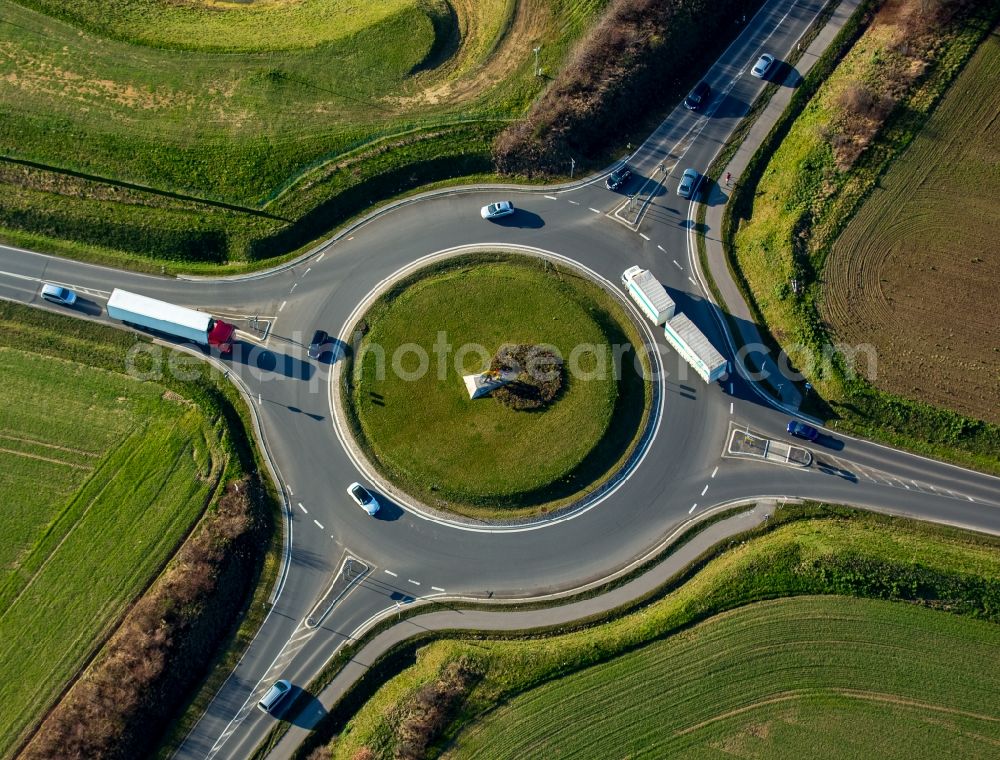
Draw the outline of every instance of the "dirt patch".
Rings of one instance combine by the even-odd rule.
[[[947,408],[971,417],[1000,424],[1000,329],[995,318],[996,293],[1000,288],[1000,258],[996,247],[995,224],[1000,212],[1000,95],[994,85],[1000,78],[1000,38],[989,36],[909,149],[891,168],[834,245],[825,268],[823,314],[840,340],[856,347],[865,344],[875,347],[876,363],[860,362],[858,369],[881,389]]]
[[[474,54],[469,49],[469,42],[474,33],[470,26],[477,17],[474,0],[452,0],[451,5],[457,18],[461,42],[452,60],[427,73],[427,81],[423,89],[416,94],[393,100],[393,105],[402,109],[445,103],[450,104],[474,99],[488,89],[493,82],[505,79],[531,57],[533,43],[544,35],[550,24],[550,11],[546,3],[539,0],[519,0],[515,5],[512,18],[481,62],[469,60]]]

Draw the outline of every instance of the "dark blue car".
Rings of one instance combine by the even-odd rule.
[[[811,442],[816,441],[820,434],[818,430],[811,426],[792,419],[787,426],[787,432],[793,436],[807,440]]]

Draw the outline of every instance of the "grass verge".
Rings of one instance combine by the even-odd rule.
[[[421,688],[438,680],[446,664],[462,660],[481,675],[463,695],[435,742],[448,741],[473,719],[489,712],[494,706],[534,687],[634,650],[678,633],[721,612],[761,600],[793,595],[833,594],[901,601],[996,622],[1000,613],[1000,564],[996,538],[840,508],[786,507],[750,541],[741,536],[712,551],[670,584],[669,592],[610,622],[595,621],[578,631],[556,635],[525,634],[530,640],[496,640],[487,635],[406,645],[373,667],[383,678],[407,668],[379,689],[359,711],[356,699],[349,711],[333,710],[329,729],[339,733],[333,747],[335,757],[349,757],[367,747],[375,757],[390,756],[400,744],[397,729]]]
[[[246,607],[255,586],[262,602],[275,568],[272,524],[277,515],[276,498],[254,475],[264,467],[245,432],[250,425],[236,389],[216,375],[181,381],[165,371],[156,383],[140,383],[123,375],[126,352],[137,340],[128,333],[8,303],[0,303],[0,354],[33,356],[28,379],[53,380],[61,387],[58,397],[44,391],[11,407],[4,405],[4,433],[31,423],[36,408],[43,418],[19,445],[42,441],[68,461],[89,461],[107,437],[115,441],[102,472],[112,473],[111,460],[122,459],[116,474],[87,506],[88,483],[73,497],[61,520],[54,520],[33,554],[53,541],[72,512],[81,513],[73,528],[36,575],[57,571],[60,557],[90,533],[88,547],[56,581],[61,586],[46,603],[70,605],[64,621],[40,622],[56,631],[70,627],[103,586],[119,586],[122,596],[113,615],[72,628],[85,652],[68,677],[87,664],[86,678],[76,682],[48,716],[26,751],[51,756],[46,743],[55,740],[62,752],[87,741],[89,757],[108,748],[142,755],[149,750],[214,658],[225,659],[220,649],[244,645],[261,616]],[[155,466],[158,462],[189,489],[210,489],[182,527],[168,529],[146,541],[143,522],[128,524],[129,506],[148,489],[156,490]],[[164,458],[172,441],[156,431],[158,404],[181,411],[174,433],[185,456]],[[185,472],[189,460],[203,470],[207,444],[213,443],[213,480]],[[79,694],[95,688],[102,690],[100,699],[83,698],[82,710],[93,709],[110,700],[93,718],[81,719]],[[95,562],[86,590],[77,593],[64,586]],[[137,438],[122,427],[137,407],[144,432]],[[207,513],[174,559],[166,562],[207,503]],[[178,494],[177,487],[162,488],[150,502],[155,508]],[[26,393],[25,382],[13,374],[5,392]],[[60,423],[73,416],[75,408],[86,414],[88,422],[67,427]],[[223,509],[222,485],[243,487],[239,494],[230,493]],[[145,458],[154,464],[146,479],[135,466]],[[157,582],[133,607],[132,600],[155,577]],[[44,683],[57,697],[67,681]],[[187,417],[204,420],[202,429],[182,425]],[[112,513],[101,516],[103,499],[114,501]],[[32,720],[46,717],[46,706],[36,706]],[[144,519],[153,524],[158,514],[149,508]],[[104,624],[96,636],[87,633],[88,627]],[[123,477],[130,486],[115,497]],[[58,443],[43,440],[46,434],[58,436]],[[48,661],[57,666],[61,658],[50,655]],[[184,667],[177,667],[172,657],[183,659]],[[136,703],[134,688],[145,696]],[[129,561],[133,552],[148,555]],[[270,560],[261,562],[270,544]],[[56,365],[55,376],[43,369]]]

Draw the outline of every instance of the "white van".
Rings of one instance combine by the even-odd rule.
[[[288,680],[282,679],[274,683],[258,703],[258,708],[265,713],[271,713],[275,708],[291,690],[291,685]]]

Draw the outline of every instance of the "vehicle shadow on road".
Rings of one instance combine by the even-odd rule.
[[[380,506],[378,512],[374,515],[374,519],[384,521],[394,521],[400,519],[404,514],[404,510],[396,503],[390,500],[383,494],[379,494],[378,498]]]
[[[293,684],[289,707],[281,717],[281,719],[298,727],[313,730],[328,714],[320,701],[309,692]]]
[[[73,309],[89,316],[100,316],[104,313],[102,307],[97,303],[91,300],[79,297],[78,297],[73,307]]]
[[[492,224],[503,227],[530,229],[539,229],[543,227],[545,223],[541,216],[533,212],[518,208],[511,215],[492,220],[490,220]]]
[[[233,350],[230,356],[223,358],[235,363],[241,364],[261,372],[278,374],[293,379],[308,381],[315,372],[315,367],[310,363],[288,354],[280,354],[255,344],[243,341],[236,341],[233,346]]]

